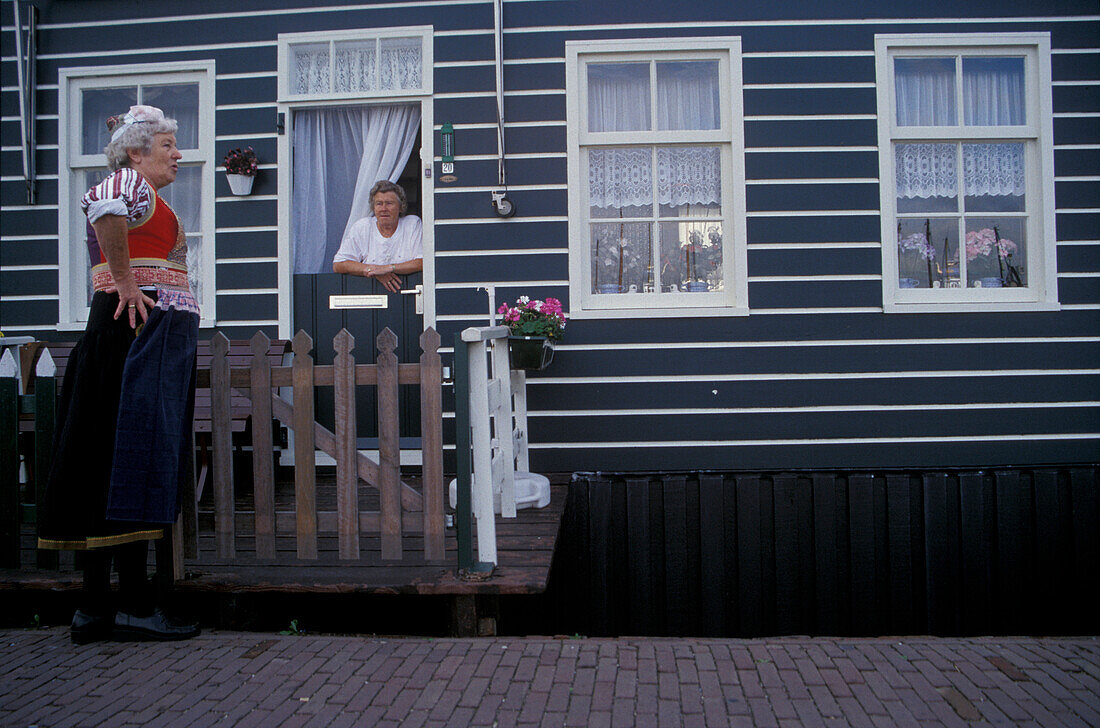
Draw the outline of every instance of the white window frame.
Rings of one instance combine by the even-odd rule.
[[[741,37],[634,39],[566,42],[566,76],[569,249],[569,307],[572,318],[643,318],[748,315],[748,306],[745,179],[741,53]],[[724,289],[718,292],[592,294],[588,195],[586,155],[588,147],[632,144],[657,147],[678,143],[710,143],[721,148]],[[719,61],[719,80],[723,102],[720,129],[711,131],[587,132],[586,63],[595,62],[687,60],[715,60]]]
[[[883,287],[883,304],[885,312],[958,312],[1036,310],[1057,310],[1056,243],[1054,197],[1053,124],[1049,33],[1010,33],[994,35],[976,34],[884,34],[875,36]],[[897,209],[894,144],[909,142],[940,142],[996,141],[1021,142],[1025,145],[1026,201],[1027,287],[1012,288],[902,289],[898,286]],[[894,57],[955,56],[1022,56],[1025,61],[1026,125],[1002,127],[963,126],[943,127],[897,127],[896,120]],[[988,217],[997,213],[980,213]]]
[[[58,330],[80,330],[87,324],[89,307],[83,302],[89,266],[87,247],[79,242],[84,239],[86,220],[78,202],[86,191],[83,187],[83,172],[93,167],[106,168],[104,154],[86,155],[81,152],[81,92],[86,89],[139,85],[158,85],[178,83],[198,83],[198,145],[196,149],[182,150],[181,165],[201,165],[201,200],[200,231],[183,231],[190,236],[201,236],[203,243],[198,275],[205,284],[201,326],[213,326],[216,301],[215,274],[215,218],[214,109],[215,63],[211,60],[125,65],[64,68],[59,70],[59,152],[58,156],[59,306]]]
[[[421,110],[421,217],[423,224],[423,326],[436,326],[434,237],[433,112],[434,64],[433,25],[357,30],[290,33],[278,35],[278,89],[277,112],[284,120],[284,129],[278,137],[278,273],[278,329],[280,338],[290,338],[293,334],[293,263],[291,245],[293,154],[292,146],[294,110],[334,106],[400,103],[419,103]],[[412,36],[422,37],[422,88],[368,92],[313,94],[289,94],[290,46],[323,42],[353,41]],[[336,56],[330,52],[330,60]]]

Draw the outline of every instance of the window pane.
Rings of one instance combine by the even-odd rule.
[[[689,62],[659,62],[656,66],[657,88],[657,128],[661,130],[707,130],[720,128],[720,105],[718,61],[693,61]]]
[[[375,40],[359,41],[337,42],[335,46],[335,67],[334,92],[371,91],[375,90],[375,81],[377,74],[377,44]]]
[[[653,199],[652,158],[652,147],[631,148],[591,149],[588,154],[589,168],[589,201],[591,216],[599,218],[651,216]]]
[[[969,287],[981,287],[1026,286],[1025,218],[968,218],[966,220],[966,237],[967,283]]]
[[[422,40],[418,37],[407,37],[403,38],[384,38],[380,40],[379,88],[389,90],[401,90],[420,89],[422,85]]]
[[[961,286],[959,274],[958,218],[953,218],[901,219],[898,224],[898,242],[899,288],[957,288]]]
[[[716,146],[681,146],[677,147],[661,147],[657,149],[658,199],[661,204],[662,216],[680,214],[672,209],[685,205],[703,205],[716,206],[719,215],[722,195],[721,178],[721,159],[720,148]]]
[[[962,59],[963,79],[963,99],[965,124],[971,126],[1022,125],[1026,123],[1025,102],[1024,58],[1004,58],[974,57]]]
[[[107,117],[121,115],[128,111],[131,106],[137,104],[137,87],[105,89],[85,89],[81,91],[82,115],[82,133],[81,154],[102,154],[105,146],[110,142],[110,136],[106,127]]]
[[[587,72],[588,106],[588,128],[590,132],[638,131],[651,129],[650,94],[650,63],[591,63],[586,66]]]
[[[593,293],[635,293],[653,289],[651,223],[597,223],[591,225],[592,279]]]
[[[894,66],[895,73],[897,124],[901,126],[945,126],[957,124],[955,73],[955,58],[896,58]]]
[[[663,290],[696,292],[720,290],[724,287],[722,277],[722,254],[723,232],[721,221],[694,220],[689,222],[661,222],[659,226],[661,243],[660,279]]]
[[[198,84],[176,84],[161,86],[143,86],[141,90],[142,103],[160,108],[166,117],[175,119],[178,124],[178,130],[176,135],[177,145],[179,149],[197,149],[199,145],[198,136]]]
[[[998,212],[1021,211],[1025,210],[1025,149],[1023,143],[995,143],[991,144],[962,144],[966,208],[968,212]]]
[[[945,212],[958,212],[957,151],[956,144],[897,144],[895,148],[895,177],[897,196],[897,209],[898,213]]]
[[[297,44],[290,47],[290,72],[291,76],[289,84],[290,93],[299,95],[312,94],[323,94],[331,92],[330,69],[330,52],[328,43],[319,43],[315,44]]]

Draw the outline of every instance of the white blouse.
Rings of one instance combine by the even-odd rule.
[[[423,257],[422,240],[422,220],[414,215],[407,215],[399,218],[397,230],[388,239],[380,234],[374,216],[363,218],[352,225],[342,241],[339,249],[334,257],[333,262],[352,261],[374,265],[396,264]]]

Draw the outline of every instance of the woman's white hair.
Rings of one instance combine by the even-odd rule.
[[[384,179],[376,182],[371,189],[369,193],[368,200],[373,213],[375,195],[390,192],[396,194],[399,200],[400,206],[400,215],[406,214],[408,209],[408,203],[405,191],[402,187],[388,180]]]
[[[176,120],[166,118],[157,120],[132,123],[107,145],[104,150],[109,170],[113,172],[130,165],[129,151],[134,150],[147,154],[151,152],[154,139],[157,134],[175,134],[179,128]],[[113,116],[108,122],[108,130],[113,132],[122,122]],[[116,122],[113,126],[112,121]]]

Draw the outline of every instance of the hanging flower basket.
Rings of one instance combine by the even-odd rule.
[[[541,336],[509,336],[509,355],[511,368],[516,370],[535,371],[540,371],[546,368],[552,361],[554,352],[554,342],[547,337]]]
[[[226,175],[232,194],[239,196],[250,195],[255,177],[246,175],[227,173]]]

